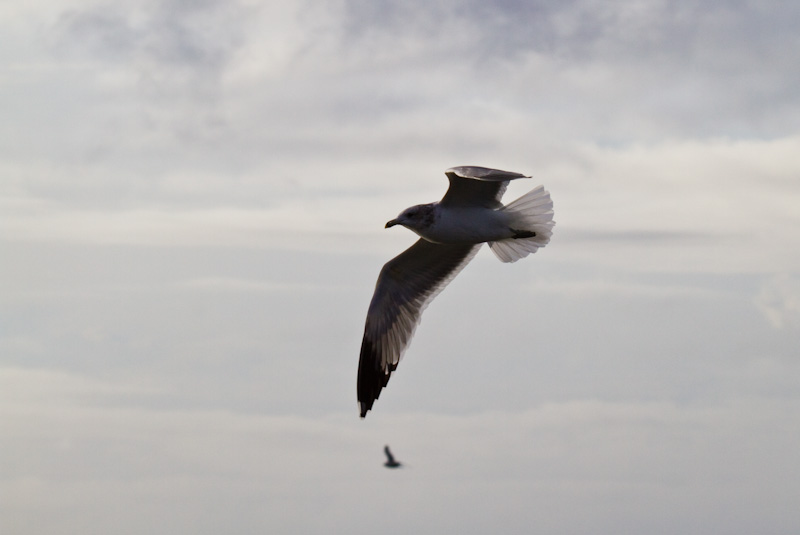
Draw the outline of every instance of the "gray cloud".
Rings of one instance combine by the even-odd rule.
[[[241,533],[323,531],[333,528],[368,534],[383,521],[391,534],[433,527],[441,532],[463,533],[475,528],[527,534],[532,524],[551,531],[581,532],[588,523],[596,533],[616,533],[622,527],[655,533],[703,533],[714,528],[741,535],[758,528],[778,533],[794,524],[791,496],[796,496],[799,467],[791,454],[798,439],[797,403],[760,401],[713,407],[652,403],[629,404],[588,401],[549,404],[509,414],[493,412],[457,416],[406,414],[365,427],[339,414],[319,419],[259,414],[234,414],[217,410],[158,410],[110,405],[86,406],[87,392],[100,400],[119,385],[53,374],[4,370],[3,397],[9,397],[9,386],[26,385],[13,398],[27,404],[5,409],[4,452],[17,461],[34,456],[45,463],[10,462],[2,480],[16,491],[8,494],[6,524],[9,533],[47,533],[58,528],[98,534],[124,526],[132,531],[216,533],[220,524]],[[410,467],[389,479],[381,463],[381,449],[387,437]],[[36,434],[37,442],[28,445],[8,438]],[[415,513],[396,511],[398,500]]]
[[[597,143],[613,147],[683,138],[775,138],[795,131],[798,81],[789,56],[780,52],[796,47],[792,8],[650,2],[599,7],[585,2],[498,4],[435,2],[384,6],[370,3],[315,3],[286,8],[211,1],[199,3],[173,2],[93,5],[65,11],[51,28],[45,58],[58,63],[6,95],[16,128],[0,130],[7,151],[6,172],[23,192],[82,204],[207,203],[210,190],[219,203],[244,203],[257,198],[279,198],[320,187],[314,178],[325,174],[355,192],[366,185],[393,183],[373,180],[376,167],[387,176],[414,176],[414,169],[429,165],[438,172],[441,159],[461,161],[471,158],[527,166],[559,154],[569,159],[580,157],[577,143]],[[57,103],[41,87],[59,87]],[[63,176],[56,187],[47,178],[54,172]],[[21,63],[41,61],[42,57],[20,58]]]
[[[686,135],[702,137],[734,132],[737,136],[772,136],[788,134],[796,117],[786,118],[776,111],[796,99],[798,79],[787,55],[780,51],[797,48],[797,35],[786,22],[799,16],[789,7],[723,3],[703,5],[690,2],[645,2],[602,5],[576,1],[555,4],[544,2],[465,3],[461,2],[405,3],[400,7],[383,3],[349,2],[345,26],[347,48],[385,60],[384,55],[408,65],[411,59],[443,68],[466,66],[468,74],[451,80],[450,87],[460,85],[472,88],[480,97],[506,102],[519,109],[532,109],[541,114],[555,104],[566,122],[577,119],[559,103],[558,95],[566,91],[574,109],[584,116],[581,126],[590,128],[593,136],[603,131],[613,139],[628,138],[636,128],[642,136],[644,124],[651,124],[649,135]],[[597,116],[607,105],[615,108],[614,116],[600,115],[601,124],[585,124],[586,113]],[[525,94],[512,91],[521,85],[528,86]],[[625,103],[626,110],[614,105]]]
[[[251,2],[139,0],[132,2],[19,3],[0,10],[3,120],[0,124],[0,317],[0,400],[4,533],[212,532],[367,532],[379,525],[388,532],[577,532],[730,533],[797,532],[797,406],[797,283],[800,272],[796,57],[798,8],[777,2],[462,2]],[[504,266],[483,252],[431,306],[404,361],[369,419],[358,422],[354,397],[357,356],[367,304],[381,264],[415,240],[412,234],[382,224],[408,205],[439,199],[447,184],[441,170],[457,164],[487,165],[530,173],[535,179],[509,187],[510,200],[542,181],[554,196],[557,224],[552,244],[528,261]],[[411,468],[388,475],[380,463],[386,441]]]
[[[770,277],[764,281],[755,301],[757,306],[776,329],[787,329],[792,330],[800,328],[800,281],[797,277],[784,273]]]
[[[209,2],[139,2],[123,6],[116,4],[100,4],[79,10],[74,9],[63,12],[54,28],[55,46],[89,58],[105,62],[112,66],[126,63],[143,70],[142,74],[167,76],[175,71],[192,73],[207,80],[217,78],[242,42],[247,10],[235,2]]]

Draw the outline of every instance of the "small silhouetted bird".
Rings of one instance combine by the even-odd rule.
[[[400,462],[396,461],[391,452],[387,444],[384,449],[385,454],[388,460],[383,464],[388,468],[397,468],[402,466]]]

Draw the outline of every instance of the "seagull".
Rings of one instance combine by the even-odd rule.
[[[397,468],[402,466],[401,462],[396,461],[391,452],[387,444],[384,449],[385,454],[387,457],[387,461],[383,464],[388,468]]]
[[[461,166],[445,170],[450,186],[441,201],[409,207],[387,223],[385,229],[401,224],[421,237],[412,246],[385,264],[380,272],[367,315],[358,368],[357,395],[361,419],[370,410],[396,368],[420,321],[423,310],[470,261],[485,241],[501,262],[514,262],[538,250],[549,242],[554,224],[552,203],[549,192],[541,185],[506,206],[499,202],[511,180],[531,177],[519,173],[474,166]]]

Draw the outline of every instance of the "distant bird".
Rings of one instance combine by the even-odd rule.
[[[388,460],[383,464],[388,468],[397,468],[402,466],[401,462],[396,461],[391,452],[387,444],[384,449],[385,454]]]
[[[385,228],[401,225],[420,235],[420,239],[408,249],[384,265],[379,275],[367,315],[359,362],[357,392],[361,418],[365,417],[399,363],[425,308],[476,254],[482,243],[487,242],[493,253],[503,262],[515,262],[547,244],[552,234],[553,220],[553,205],[548,192],[540,185],[504,207],[500,200],[510,180],[529,177],[518,173],[480,167],[454,167],[445,171],[451,185],[441,201],[407,208],[396,218],[386,223]]]

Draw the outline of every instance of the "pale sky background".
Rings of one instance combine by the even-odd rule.
[[[0,3],[0,532],[7,535],[407,533],[466,534],[800,534],[800,3],[780,1],[524,1],[350,0],[279,2],[224,0],[25,0]],[[542,182],[553,195],[557,225],[550,245],[522,262],[502,265],[486,248],[430,306],[404,360],[366,420],[358,419],[355,381],[364,317],[380,266],[415,240],[410,231],[382,226],[408,205],[438,200],[446,189],[446,167],[477,164],[534,175],[509,187],[507,202]],[[387,442],[407,468],[391,471],[382,467]]]

